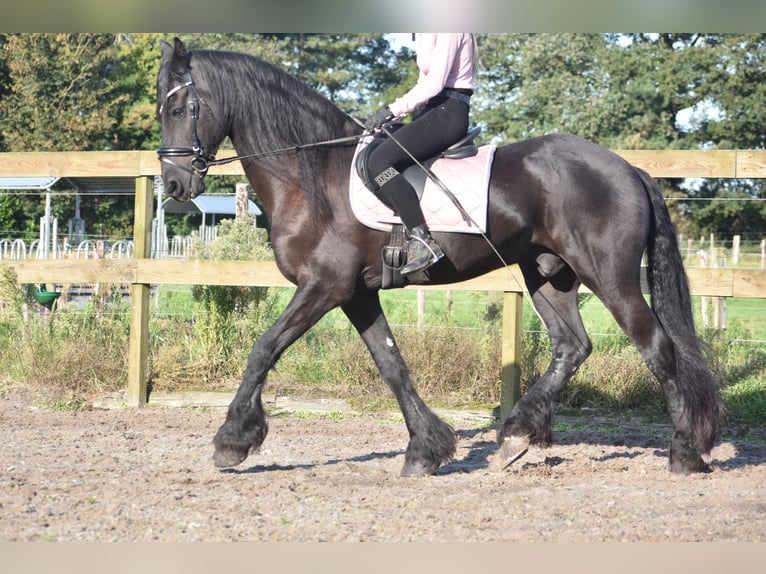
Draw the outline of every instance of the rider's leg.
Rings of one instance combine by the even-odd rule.
[[[380,176],[375,180],[380,186],[375,193],[380,200],[396,212],[410,235],[407,252],[407,263],[401,268],[400,273],[405,276],[426,269],[442,258],[444,254],[439,246],[431,236],[420,206],[418,198],[414,190],[403,175],[395,172],[394,168],[389,168],[387,175],[392,177],[384,181]]]
[[[468,122],[468,107],[466,103],[449,98],[434,98],[424,112],[395,132],[392,139],[386,139],[372,152],[368,162],[369,172],[374,175],[376,187],[373,191],[382,202],[396,212],[410,235],[407,263],[400,271],[402,276],[426,269],[445,255],[431,236],[420,206],[417,194],[401,172],[414,163],[412,157],[422,161],[437,154],[466,134]]]

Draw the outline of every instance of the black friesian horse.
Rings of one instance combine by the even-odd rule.
[[[362,131],[357,122],[317,93],[278,68],[247,55],[207,50],[189,51],[178,38],[173,45],[162,41],[162,61],[158,79],[158,112],[161,118],[163,143],[159,153],[166,193],[182,201],[204,193],[204,176],[218,146],[228,135],[271,222],[271,238],[279,270],[298,287],[292,300],[270,329],[253,345],[240,386],[215,437],[214,463],[220,467],[236,466],[262,444],[268,430],[260,397],[268,373],[282,353],[328,311],[340,306],[364,340],[383,379],[398,400],[410,437],[401,475],[430,475],[454,456],[456,441],[453,430],[432,412],[417,393],[382,310],[378,292],[381,286],[381,251],[389,234],[364,227],[352,215],[347,190],[355,137]],[[553,134],[497,148],[491,176],[487,236],[507,263],[518,263],[534,304],[549,333],[553,353],[549,367],[501,424],[497,434],[501,464],[508,465],[524,453],[529,445],[550,445],[553,400],[592,350],[577,307],[577,289],[582,283],[601,299],[636,346],[665,393],[674,431],[669,451],[670,469],[681,474],[706,470],[702,455],[710,451],[719,434],[722,405],[717,387],[703,357],[693,322],[689,290],[673,227],[656,181],[612,152],[572,135]],[[475,277],[501,265],[497,256],[481,235],[436,234],[447,257],[431,268],[408,278],[412,284],[445,284]],[[642,295],[639,278],[642,254],[648,252],[651,308]]]

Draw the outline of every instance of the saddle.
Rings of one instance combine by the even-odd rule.
[[[407,263],[407,238],[402,224],[392,224],[389,242],[381,249],[382,266],[382,289],[400,288],[406,283],[398,270]],[[467,132],[465,136],[452,145],[424,163],[429,164],[440,158],[455,159],[461,159],[476,156],[479,150],[474,141],[481,131],[481,127],[475,127]],[[378,187],[369,171],[367,162],[370,153],[388,137],[384,135],[377,136],[356,155],[355,166],[357,174],[366,187],[375,191]],[[405,170],[404,174],[417,193],[421,197],[427,175],[420,167],[415,165]],[[397,124],[388,131],[393,132],[403,124]]]
[[[474,141],[481,131],[481,127],[477,126],[470,130],[458,141],[432,158],[422,163],[431,163],[437,159],[443,158],[452,159],[460,159],[475,156],[479,151]],[[374,181],[374,175],[369,174],[368,161],[369,154],[381,144],[388,137],[380,132],[373,140],[356,155],[355,168],[358,175],[367,188],[374,191],[379,187]],[[416,190],[422,190],[422,183],[427,176],[424,171],[417,166],[411,166],[403,174]],[[392,134],[404,124],[394,122],[389,129]]]

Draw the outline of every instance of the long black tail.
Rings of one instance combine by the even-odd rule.
[[[647,247],[649,265],[647,271],[652,307],[662,326],[674,344],[676,359],[677,383],[684,400],[685,410],[694,431],[695,446],[703,453],[709,452],[719,435],[724,410],[718,387],[701,350],[701,344],[694,325],[689,287],[676,237],[676,230],[672,223],[661,191],[655,180],[640,168],[636,168],[647,191],[653,210],[653,227]]]

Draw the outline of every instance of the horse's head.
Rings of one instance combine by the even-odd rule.
[[[204,177],[218,145],[223,138],[209,102],[209,91],[203,74],[197,72],[192,63],[191,54],[180,39],[176,38],[173,46],[161,40],[162,61],[157,83],[157,108],[162,128],[162,145],[157,151],[162,164],[162,175],[166,193],[173,198],[184,201],[199,195],[205,191]]]

